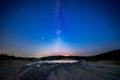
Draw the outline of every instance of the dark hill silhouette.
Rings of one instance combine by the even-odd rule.
[[[71,59],[80,60],[81,59],[94,61],[99,60],[120,60],[120,49],[118,50],[111,51],[97,55],[93,56],[60,56],[62,55],[52,56],[42,57],[41,60],[53,60],[66,59]]]
[[[111,51],[97,55],[93,56],[74,56],[76,55],[72,56],[74,55],[66,56],[59,55],[53,56],[49,56],[40,58],[30,57],[17,57],[13,55],[9,56],[11,55],[4,54],[0,54],[0,60],[28,60],[33,61],[46,60],[54,60],[65,59],[69,59],[80,60],[81,59],[93,61],[100,60],[120,60],[120,49],[112,51]]]
[[[102,54],[90,57],[91,58],[95,59],[96,60],[120,60],[120,49],[112,51],[111,51],[104,53],[102,53]]]

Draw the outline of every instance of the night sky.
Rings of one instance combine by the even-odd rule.
[[[64,55],[69,54],[76,55],[80,55],[84,56],[100,54],[100,53],[109,51],[117,49],[120,49],[120,1],[118,0],[0,0],[0,51],[2,52],[6,52],[9,54],[13,54],[17,56],[35,56],[40,57],[38,56],[55,55]]]

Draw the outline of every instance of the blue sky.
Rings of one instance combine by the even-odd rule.
[[[60,16],[61,17],[56,19],[56,12],[55,14],[56,2],[58,0],[29,0],[31,1],[25,0],[1,0],[0,26],[0,50],[3,51],[14,51],[19,52],[14,54],[14,55],[27,56],[40,56],[42,50],[46,47],[52,47],[52,46],[55,42],[58,36],[56,36],[56,28],[57,28],[56,24],[57,20],[61,22],[61,29],[60,27],[61,33],[60,35],[62,46],[67,46],[71,47],[68,49],[73,49],[74,53],[72,54],[86,55],[90,55],[99,54],[99,53],[108,51],[120,48],[120,1],[118,0],[60,0],[60,9],[61,11]],[[20,52],[24,53],[22,54],[18,53]]]

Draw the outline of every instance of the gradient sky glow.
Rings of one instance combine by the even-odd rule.
[[[92,55],[116,49],[120,49],[120,1],[118,0],[60,0],[61,7],[60,7],[62,12],[60,16],[61,28],[60,40],[60,44],[59,45],[57,41],[56,30],[56,11],[55,13],[56,5],[56,1],[58,0],[0,0],[0,51],[14,52],[10,54],[13,54],[19,56],[44,56],[54,54],[65,54],[88,55]],[[57,44],[57,49],[56,47]]]

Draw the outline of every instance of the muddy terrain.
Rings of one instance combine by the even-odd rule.
[[[1,64],[0,67],[0,76],[1,80],[120,80],[120,67],[119,65],[117,66],[101,64],[98,65],[98,64],[89,63],[83,60],[79,60],[81,61],[73,62],[67,62],[63,63],[57,62],[49,62],[45,61],[35,62],[31,62],[29,63],[27,62],[21,65],[9,66],[12,64],[5,65],[7,64]]]

